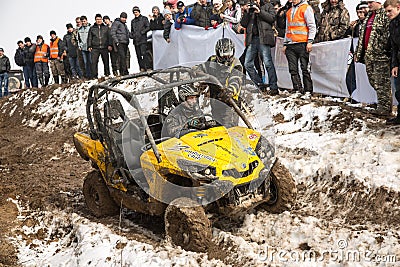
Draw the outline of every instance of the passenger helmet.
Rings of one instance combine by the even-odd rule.
[[[235,46],[232,40],[228,38],[223,38],[218,40],[215,47],[215,51],[218,61],[218,62],[223,63],[229,62],[234,58],[235,50]]]
[[[200,94],[196,88],[195,88],[191,85],[181,85],[178,91],[179,99],[180,97],[181,101],[186,101],[186,97],[191,96],[199,96]]]

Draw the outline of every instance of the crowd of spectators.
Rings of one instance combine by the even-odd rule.
[[[15,62],[23,67],[26,87],[37,87],[39,82],[42,87],[48,85],[50,74],[48,63],[55,83],[65,83],[72,80],[85,78],[89,79],[98,77],[98,62],[101,55],[106,76],[110,75],[109,58],[111,58],[113,75],[128,75],[129,55],[129,43],[132,39],[141,72],[152,69],[152,60],[149,51],[147,32],[161,30],[167,43],[171,41],[171,29],[184,30],[185,25],[195,25],[210,31],[218,27],[231,27],[237,34],[245,33],[245,51],[241,58],[244,69],[260,89],[273,95],[278,94],[277,77],[270,49],[275,46],[275,37],[285,38],[283,51],[287,58],[294,91],[298,91],[302,93],[313,92],[313,86],[309,68],[309,54],[314,43],[332,41],[348,37],[360,37],[357,47],[351,47],[351,51],[354,55],[354,62],[350,64],[347,81],[350,94],[355,86],[354,63],[355,62],[365,63],[370,84],[376,89],[378,97],[377,112],[384,115],[390,114],[392,106],[390,76],[394,76],[397,87],[396,97],[400,98],[399,82],[397,82],[399,55],[399,37],[398,16],[400,8],[400,0],[373,0],[361,1],[357,6],[357,20],[351,22],[349,13],[342,0],[325,0],[319,9],[320,0],[290,0],[282,7],[280,0],[199,0],[187,6],[182,1],[170,0],[163,0],[163,11],[157,6],[152,7],[152,14],[147,17],[142,15],[139,6],[132,7],[134,17],[129,28],[127,24],[127,13],[123,12],[113,23],[108,16],[96,15],[93,26],[89,24],[85,16],[77,17],[75,28],[69,22],[66,26],[67,32],[61,40],[53,29],[50,33],[50,45],[45,44],[43,36],[37,35],[36,44],[32,44],[28,36],[23,42],[18,40],[18,48],[15,55]],[[0,86],[4,78],[4,70],[0,68]],[[0,63],[5,62],[3,53],[0,49]],[[268,78],[268,82],[262,79],[264,72]],[[303,74],[300,79],[299,65]],[[400,123],[400,117],[395,122]]]

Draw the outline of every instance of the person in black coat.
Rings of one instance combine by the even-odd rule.
[[[8,94],[8,86],[9,78],[8,74],[11,69],[10,61],[8,57],[4,55],[4,51],[3,48],[0,48],[0,97],[9,95]],[[4,94],[2,90],[3,84],[3,82],[4,84]]]
[[[117,51],[119,59],[119,66],[120,74],[123,75],[129,75],[126,62],[127,53],[129,42],[129,37],[130,33],[126,24],[127,18],[127,13],[123,11],[120,15],[120,18],[115,19],[111,27],[111,35],[114,45],[114,46]]]
[[[72,78],[74,79],[79,78],[77,77],[82,78],[83,76],[82,70],[81,70],[78,58],[78,48],[77,44],[74,39],[73,36],[74,29],[71,23],[66,24],[67,30],[67,34],[63,36],[64,44],[64,52],[67,56],[72,74]]]
[[[270,89],[269,93],[272,95],[278,94],[277,76],[273,61],[272,62],[271,47],[275,47],[275,39],[273,27],[276,17],[276,12],[272,4],[268,3],[261,4],[260,0],[256,0],[251,4],[245,6],[245,11],[240,23],[242,27],[246,28],[246,43],[247,49],[245,59],[245,67],[252,81],[259,86],[261,90],[266,91],[267,87],[256,73],[254,62],[256,56],[260,53],[263,62],[267,70]]]
[[[146,52],[147,48],[147,32],[150,31],[150,24],[148,19],[140,14],[140,9],[136,5],[132,10],[135,17],[131,22],[131,34],[130,38],[133,39],[133,43],[135,47],[138,62],[140,69],[140,71],[144,71],[152,69],[152,66],[150,66],[150,60]]]
[[[153,15],[150,15],[150,30],[154,31],[155,30],[162,30],[164,29],[163,22],[164,19],[160,12],[160,10],[158,6],[154,6],[152,9],[152,11]]]
[[[91,53],[92,61],[92,73],[93,78],[97,78],[98,74],[98,65],[100,54],[102,59],[104,67],[104,76],[110,76],[109,58],[108,51],[112,51],[112,44],[110,32],[109,27],[103,24],[103,19],[101,14],[96,14],[95,19],[95,23],[89,30],[87,43],[88,49]]]
[[[24,72],[25,82],[26,88],[36,87],[37,89],[38,85],[38,80],[36,72],[34,60],[34,56],[36,49],[36,44],[32,44],[31,39],[27,36],[24,40],[25,44],[24,49],[25,61]]]

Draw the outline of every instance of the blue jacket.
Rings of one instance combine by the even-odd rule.
[[[194,18],[191,17],[192,7],[185,7],[185,8],[184,12],[180,13],[181,12],[177,12],[175,16],[175,28],[178,29],[182,27],[182,24],[190,25],[194,25],[195,23],[195,22]],[[179,18],[184,18],[187,20],[183,23],[178,23],[177,20]]]

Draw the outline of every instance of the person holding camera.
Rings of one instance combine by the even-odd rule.
[[[178,10],[175,16],[175,29],[179,30],[181,29],[183,24],[190,25],[194,25],[195,21],[191,16],[191,14],[193,7],[190,6],[186,7],[182,0],[177,3],[177,8]]]
[[[267,91],[267,86],[257,74],[255,70],[254,61],[259,52],[268,73],[268,78],[270,89],[268,92],[271,95],[276,95],[279,93],[277,83],[277,76],[273,61],[272,62],[271,47],[275,47],[275,39],[273,27],[276,17],[276,12],[272,4],[268,3],[260,4],[260,0],[256,0],[251,2],[245,7],[245,11],[242,19],[240,23],[242,27],[246,28],[246,41],[247,51],[245,57],[245,67],[252,81],[259,86],[262,91]]]
[[[299,91],[300,93],[313,92],[313,85],[310,73],[308,69],[309,59],[309,54],[312,50],[312,46],[316,33],[316,23],[313,10],[306,0],[292,0],[292,7],[286,12],[286,27],[287,29],[285,34],[283,52],[286,56],[288,63],[290,73],[294,91]],[[298,67],[298,62],[300,61],[303,79],[304,87],[300,78]]]

